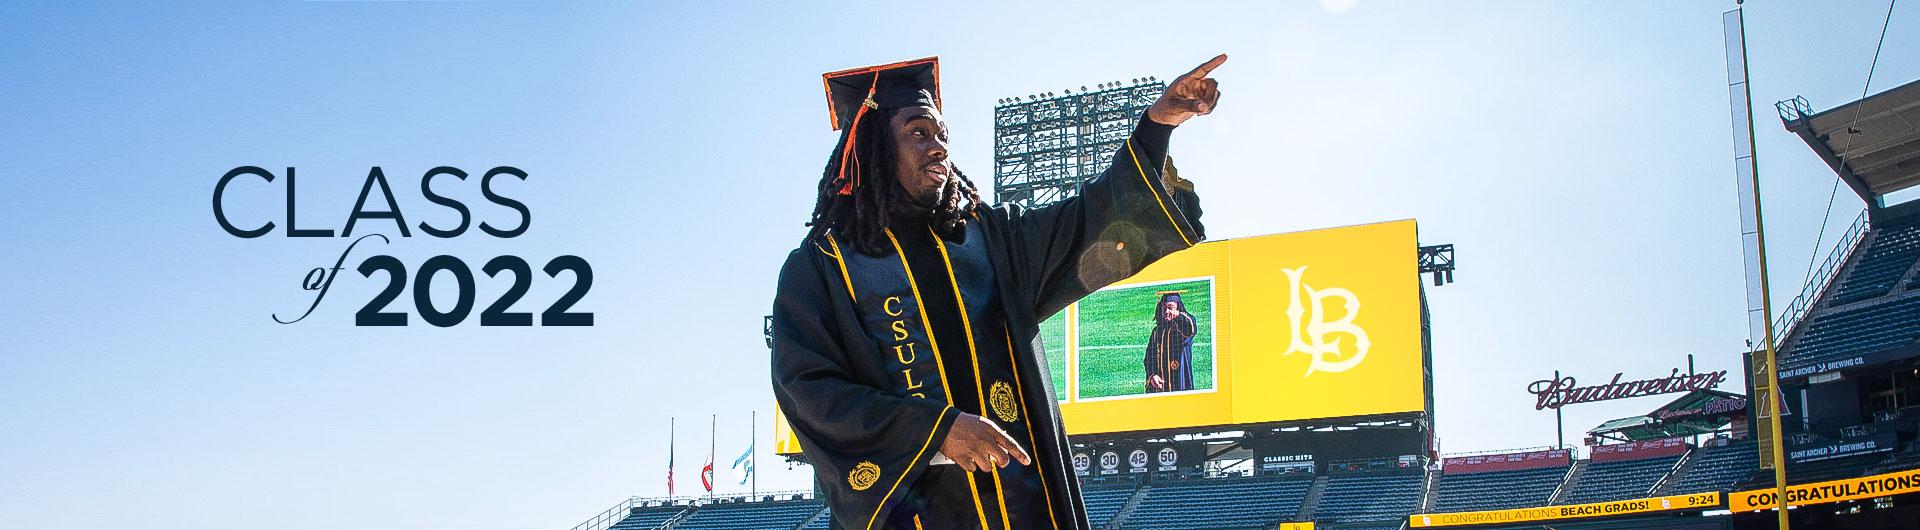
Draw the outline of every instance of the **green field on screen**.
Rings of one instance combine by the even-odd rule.
[[[1153,328],[1153,313],[1163,291],[1179,291],[1188,312],[1195,317],[1197,333],[1192,346],[1194,391],[1212,389],[1214,376],[1212,293],[1211,280],[1190,281],[1098,291],[1081,300],[1077,305],[1078,399],[1085,399],[1146,394],[1142,364],[1146,344]]]
[[[1058,401],[1066,401],[1067,394],[1066,323],[1067,311],[1062,310],[1040,324],[1040,335],[1043,341],[1044,351],[1050,373],[1052,388]]]

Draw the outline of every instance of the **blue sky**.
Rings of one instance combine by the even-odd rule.
[[[680,491],[695,489],[710,414],[718,414],[721,467],[746,446],[749,410],[760,411],[761,490],[806,489],[808,477],[767,453],[771,399],[760,327],[780,260],[802,234],[815,180],[831,143],[817,75],[833,69],[939,54],[956,161],[983,185],[991,179],[991,108],[995,99],[1150,75],[1169,78],[1222,51],[1220,111],[1179,128],[1171,148],[1203,196],[1210,236],[1233,237],[1417,217],[1424,242],[1459,246],[1459,283],[1431,290],[1438,430],[1446,452],[1551,445],[1553,416],[1533,411],[1524,385],[1560,369],[1589,378],[1664,374],[1694,353],[1701,368],[1739,370],[1743,302],[1720,17],[1730,2],[1600,4],[1296,2],[1217,5],[1123,2],[1057,7],[994,2],[921,9],[874,3],[765,5],[515,2],[9,3],[0,9],[0,172],[0,249],[0,473],[0,511],[10,526],[66,529],[130,523],[153,528],[568,528],[629,495],[661,495],[668,417],[680,417]],[[309,322],[283,327],[267,315],[305,309],[300,276],[339,257],[343,239],[232,238],[216,226],[208,204],[215,180],[235,166],[297,167],[301,227],[341,229],[369,167],[382,166],[410,223],[453,224],[453,215],[417,194],[419,175],[440,164],[474,173],[469,183],[435,182],[496,226],[516,219],[479,198],[478,174],[508,164],[532,175],[498,188],[532,208],[531,229],[518,239],[411,237],[379,249],[415,267],[433,254],[458,255],[474,267],[499,254],[521,255],[537,267],[553,256],[576,253],[592,263],[597,281],[578,309],[598,314],[594,328],[512,328],[352,327],[352,312],[380,286],[348,271]],[[1748,34],[1777,306],[1794,297],[1815,244],[1834,177],[1765,105],[1801,94],[1822,110],[1859,96],[1886,3],[1750,3]],[[1905,6],[1894,14],[1873,91],[1920,79],[1920,12]],[[227,199],[237,220],[280,218],[278,185],[242,181]],[[1568,409],[1569,434],[1658,405],[1649,398]],[[1825,247],[1863,205],[1844,191],[1834,206]],[[569,283],[537,275],[525,307],[555,299]]]

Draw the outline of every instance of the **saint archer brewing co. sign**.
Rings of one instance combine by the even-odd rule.
[[[1623,373],[1617,373],[1607,384],[1579,387],[1575,378],[1571,376],[1536,381],[1529,385],[1528,391],[1536,395],[1536,410],[1559,407],[1572,404],[1671,393],[1687,392],[1715,388],[1726,380],[1727,371],[1690,374],[1682,374],[1677,367],[1666,377],[1622,382]]]

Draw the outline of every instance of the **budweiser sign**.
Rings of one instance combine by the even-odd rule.
[[[1571,404],[1709,389],[1717,387],[1726,380],[1727,371],[1692,374],[1681,374],[1676,367],[1668,377],[1622,382],[1623,373],[1616,373],[1608,383],[1591,386],[1578,386],[1576,378],[1571,376],[1537,381],[1528,386],[1528,391],[1536,395],[1536,410],[1559,407]]]

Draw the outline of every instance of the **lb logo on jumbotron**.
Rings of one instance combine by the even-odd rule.
[[[1286,313],[1290,321],[1290,343],[1286,355],[1302,353],[1312,356],[1305,377],[1315,372],[1342,372],[1352,369],[1364,360],[1372,344],[1365,330],[1353,323],[1361,308],[1361,301],[1353,292],[1341,287],[1315,289],[1301,280],[1308,267],[1302,266],[1297,268],[1283,269],[1289,280],[1290,301]],[[1342,299],[1344,310],[1337,320],[1326,321],[1325,302],[1329,297]],[[1352,337],[1353,350],[1349,355],[1341,352],[1342,336]],[[1302,304],[1303,297],[1311,308],[1310,318]]]

